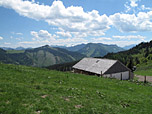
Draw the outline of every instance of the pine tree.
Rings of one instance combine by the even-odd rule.
[[[129,61],[128,68],[130,68],[132,71],[133,65],[134,67],[133,60],[131,57]]]
[[[145,52],[145,56],[146,58],[149,54],[149,48],[147,46]]]
[[[135,59],[136,65],[139,64],[140,64],[140,62],[137,56]]]

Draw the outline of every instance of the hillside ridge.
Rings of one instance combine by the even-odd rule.
[[[24,50],[10,50],[6,51],[2,49],[0,49],[0,55],[1,53],[0,61],[6,63],[18,64],[31,66],[42,67],[50,66],[50,65],[62,63],[75,61],[80,59],[84,57],[86,57],[85,56],[79,53],[75,52],[71,52],[67,50],[59,48],[56,48],[50,47],[47,45],[45,46],[44,46],[36,48]]]

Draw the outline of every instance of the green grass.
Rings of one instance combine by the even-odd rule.
[[[147,69],[149,70],[144,70],[136,71],[135,74],[143,76],[152,76],[152,69]]]
[[[152,63],[145,63],[147,64],[143,64],[139,66],[138,65],[137,71],[136,69],[135,74],[145,76],[152,76]]]
[[[31,114],[38,113],[47,114],[58,113],[65,114],[69,113],[74,114],[72,113],[78,114],[82,113],[89,114],[122,114],[120,113],[129,114],[152,114],[151,106],[152,108],[152,89],[151,84],[144,84],[139,82],[135,83],[131,81],[122,81],[113,79],[109,79],[92,76],[68,73],[67,72],[63,73],[64,72],[51,71],[44,69],[22,66],[10,65],[0,64],[0,113],[5,114]]]
[[[24,50],[7,50],[7,53],[13,54],[18,53],[24,53],[26,51]]]

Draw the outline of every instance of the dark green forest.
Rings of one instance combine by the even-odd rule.
[[[120,61],[127,66],[132,69],[133,65],[134,66],[140,67],[138,66],[145,64],[149,64],[152,60],[152,41],[148,42],[145,43],[143,42],[129,50],[121,52],[115,53],[109,53],[102,58],[115,59]]]

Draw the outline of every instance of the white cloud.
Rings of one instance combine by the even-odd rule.
[[[37,45],[42,46],[47,44],[50,45],[65,45],[70,46],[74,44],[76,45],[77,44],[83,43],[87,43],[87,40],[86,40],[82,38],[76,37],[78,38],[72,37],[73,38],[69,37],[63,39],[58,36],[54,34],[49,33],[47,30],[40,30],[39,32],[31,31],[31,35],[33,36],[33,41],[31,42],[32,41],[28,42],[30,41],[19,42],[19,44],[26,45],[33,45],[31,46]]]
[[[144,6],[146,5],[141,5],[141,10],[152,10],[152,8],[148,7]]]
[[[24,38],[22,37],[17,37],[16,40],[22,40]]]
[[[131,9],[131,8],[128,4],[128,2],[125,4],[124,5],[126,9],[125,13],[126,11],[126,13],[130,11]]]
[[[23,33],[22,33],[10,32],[14,35],[23,35]]]
[[[134,36],[136,35],[129,35],[127,36],[113,36],[113,38],[124,39],[130,40],[135,39],[139,39],[143,41],[145,41],[143,40],[147,37],[139,35]]]
[[[110,44],[116,45],[115,44],[121,47],[127,46],[133,44],[138,44],[144,41],[139,40],[137,41],[104,41],[101,43],[107,44],[111,45]]]
[[[130,0],[130,6],[133,7],[137,7],[139,5],[136,3],[140,0]]]
[[[85,32],[88,34],[86,35],[96,36],[103,35],[105,31],[109,29],[110,23],[110,22],[109,18],[105,15],[99,15],[99,12],[95,10],[94,10],[90,12],[84,12],[83,8],[79,6],[71,6],[66,8],[63,4],[62,1],[54,1],[51,6],[45,5],[40,5],[34,2],[19,0],[1,0],[0,2],[0,6],[7,7],[5,8],[10,8],[14,10],[21,15],[30,18],[37,20],[43,20],[47,22],[48,24],[56,26],[59,28],[62,28],[65,32],[65,33],[69,32],[73,34],[76,32],[80,32],[78,33],[81,34]]]
[[[23,33],[16,33],[16,35],[23,35]]]
[[[44,30],[40,30],[39,32],[31,31],[31,35],[35,38],[32,39],[35,40],[41,41],[46,39],[49,40],[55,40],[55,38],[56,36],[49,33],[48,31]]]
[[[126,9],[125,11],[126,13],[130,12],[137,13],[140,8],[139,7],[138,2],[142,1],[140,0],[129,0],[129,2],[126,2],[124,5]]]
[[[0,40],[2,40],[4,38],[0,36]]]
[[[3,43],[6,45],[10,45],[12,43],[6,42]]]
[[[31,41],[32,42],[28,41],[22,41],[24,42],[19,42],[19,44],[35,44],[35,43]]]
[[[31,34],[33,36],[34,40],[32,41],[26,41],[18,43],[21,44],[26,47],[30,47],[30,46],[34,47],[46,45],[46,44],[51,45],[63,45],[70,46],[79,44],[92,42],[94,43],[98,43],[113,44],[117,44],[118,46],[122,46],[122,47],[126,45],[135,44],[137,44],[141,42],[145,41],[146,37],[145,36],[137,35],[120,36],[112,36],[112,38],[108,37],[99,37],[95,38],[85,39],[81,37],[76,37],[78,38],[73,37],[65,38],[64,39],[60,38],[55,35],[52,34],[45,30],[41,30],[38,32],[32,31]],[[116,40],[116,39],[120,39],[121,40]],[[51,38],[52,36],[53,38],[53,39]]]
[[[34,1],[36,0],[32,0],[32,3],[36,2]]]
[[[117,13],[113,15],[110,16],[110,18],[112,22],[114,27],[116,27],[119,31],[124,32],[134,32],[143,31],[141,32],[146,31],[152,31],[152,24],[151,20],[152,16],[152,11],[148,12],[139,12],[137,15],[137,16],[134,14],[123,14]]]
[[[55,40],[52,44],[60,45],[64,45],[69,46],[83,43],[88,43],[88,41],[82,38],[68,38],[66,39],[59,39]]]
[[[67,32],[62,31],[58,32],[55,33],[64,37],[71,37],[73,36],[69,33],[71,32]]]
[[[138,44],[142,42],[144,42],[146,37],[138,35],[137,36],[133,35],[130,35],[126,36],[112,36],[112,38],[107,37],[93,38],[92,37],[91,42],[95,43],[99,43],[110,44],[108,45],[112,44],[115,45],[115,44],[121,47],[122,47],[133,44]]]
[[[20,44],[25,47],[32,47],[43,46],[47,44],[48,45],[57,45],[64,46],[62,45],[70,46],[79,44],[84,43],[88,43],[88,41],[84,39],[80,38],[68,38],[66,39],[57,39],[52,41],[50,40],[46,40],[38,41],[40,40],[32,41],[27,41],[17,43]]]
[[[56,26],[57,30],[56,34],[65,37],[84,38],[89,36],[94,37],[99,37],[103,36],[108,29],[110,29],[110,26],[113,26],[122,32],[129,32],[152,31],[152,11],[146,12],[140,12],[136,14],[132,14],[116,13],[112,15],[108,16],[104,14],[102,15],[101,16],[97,10],[93,10],[89,12],[85,12],[81,6],[75,6],[65,7],[62,1],[54,1],[51,6],[45,5],[44,4],[40,5],[33,0],[32,1],[14,0],[1,0],[0,2],[0,6],[1,6],[15,10],[17,13],[23,16],[37,20],[42,20],[46,22],[50,25],[52,25]],[[38,38],[36,39],[42,40],[44,35],[46,39],[47,38],[52,38],[57,37],[59,36],[54,36],[44,31],[34,32],[34,31],[30,33],[35,37],[33,39]],[[132,8],[138,7],[138,2],[141,0],[128,0],[131,1],[126,4],[126,7],[128,11]],[[144,10],[147,7],[143,6],[142,6]]]
[[[97,43],[99,43],[106,40],[112,40],[112,38],[104,37],[100,37],[98,38],[91,38],[92,42]]]

